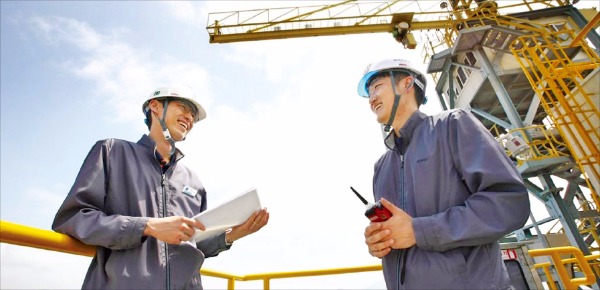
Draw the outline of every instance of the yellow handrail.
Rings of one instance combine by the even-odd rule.
[[[95,255],[95,247],[84,244],[78,240],[66,235],[47,230],[40,229],[4,221],[0,221],[0,241],[6,243],[43,249],[92,257]]]
[[[40,229],[0,220],[0,242],[66,253],[92,257],[95,255],[96,247],[84,244],[77,240],[67,235],[61,234],[53,231]],[[244,275],[237,275],[203,268],[199,271],[202,275],[225,279],[227,280],[227,289],[234,289],[235,281],[242,281],[263,280],[264,289],[270,289],[270,279],[293,278],[325,275],[344,274],[382,270],[382,265],[374,265],[311,270],[289,271],[250,274]]]
[[[252,274],[248,274],[241,277],[243,281],[259,280],[263,280],[263,288],[266,290],[270,289],[270,279],[293,278],[325,275],[344,274],[361,272],[374,271],[378,271],[382,269],[382,264],[377,265],[351,267],[335,268],[326,269],[308,270],[297,271],[277,272],[266,273]]]
[[[528,252],[531,257],[546,256],[550,256],[556,269],[560,279],[566,289],[577,289],[581,285],[590,285],[596,282],[596,278],[588,262],[588,260],[598,259],[598,255],[584,256],[582,252],[578,248],[570,246],[566,246],[564,247],[559,247],[529,250]],[[543,269],[546,274],[548,284],[551,290],[556,289],[553,278],[549,271],[550,263],[537,263],[534,267]],[[575,263],[579,264],[580,269],[583,273],[585,277],[571,278],[564,264],[575,264]],[[569,254],[574,256],[574,258],[570,258],[562,259],[561,254]]]

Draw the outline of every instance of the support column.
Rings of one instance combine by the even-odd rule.
[[[492,86],[497,94],[498,99],[506,114],[511,124],[512,128],[521,128],[525,127],[508,93],[500,80],[495,72],[495,71],[485,52],[481,46],[473,51],[474,55],[479,63],[481,63],[481,67],[486,75]]]

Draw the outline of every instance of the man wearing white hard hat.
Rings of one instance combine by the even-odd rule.
[[[217,255],[221,252],[229,249],[234,241],[259,230],[268,223],[269,215],[265,208],[253,214],[245,223],[234,227],[222,234],[197,242],[191,240],[197,229],[205,230],[204,225],[191,217],[207,209],[207,194],[197,175],[178,161],[185,156],[175,146],[176,142],[183,141],[196,124],[207,116],[202,106],[196,101],[192,90],[186,87],[169,87],[155,89],[141,106],[150,132],[135,143],[117,139],[109,139],[98,141],[89,152],[71,189],[56,215],[52,227],[55,231],[70,235],[86,244],[96,246],[96,252],[81,288],[88,289],[202,289],[200,270],[205,258]]]
[[[512,287],[502,258],[498,239],[519,228],[528,220],[530,210],[527,190],[513,163],[493,137],[471,113],[460,109],[449,110],[431,117],[419,111],[419,106],[426,103],[426,76],[409,61],[401,59],[386,59],[369,66],[358,84],[358,94],[366,98],[377,120],[388,133],[384,141],[388,149],[376,163],[373,181],[373,195],[393,215],[383,222],[372,222],[364,229],[365,241],[372,256],[382,259],[384,277],[388,289],[508,289]]]

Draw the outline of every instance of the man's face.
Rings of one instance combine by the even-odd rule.
[[[375,113],[378,123],[383,124],[387,123],[391,116],[395,97],[394,88],[392,85],[392,79],[386,72],[383,75],[375,77],[370,83],[368,88],[370,109]],[[415,98],[409,93],[414,90],[411,89],[410,84],[412,77],[395,75],[395,86],[396,94],[401,95],[395,117],[403,114],[410,113],[411,101]]]
[[[369,101],[370,107],[376,116],[378,122],[382,124],[386,123],[389,119],[391,112],[393,104],[394,98],[394,93],[392,88],[390,75],[385,75],[376,77],[371,82],[368,88],[369,97]]]
[[[186,101],[182,100],[173,99],[169,101],[166,115],[164,120],[167,127],[168,128],[172,138],[177,141],[183,140],[188,133],[192,130],[194,123],[194,114],[193,105]],[[162,111],[163,110],[159,110],[159,116],[162,117]],[[160,108],[162,109],[162,102],[159,102]]]

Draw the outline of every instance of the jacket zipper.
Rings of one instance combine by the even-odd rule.
[[[402,249],[400,255],[398,262],[398,268],[400,272],[399,279],[400,285],[397,285],[399,290],[400,286],[404,284],[406,272],[406,268],[407,254],[408,249]],[[404,178],[404,160],[403,153],[400,153],[401,167],[400,181],[401,205],[402,210],[406,211],[406,196]]]
[[[165,256],[166,274],[166,289],[169,290],[171,289],[170,276],[170,267],[169,250],[168,243],[164,242],[163,241],[164,245]],[[168,216],[167,215],[167,189],[166,191],[167,185],[166,175],[167,174],[163,173],[161,182],[162,192],[163,211],[162,214],[163,218]]]

